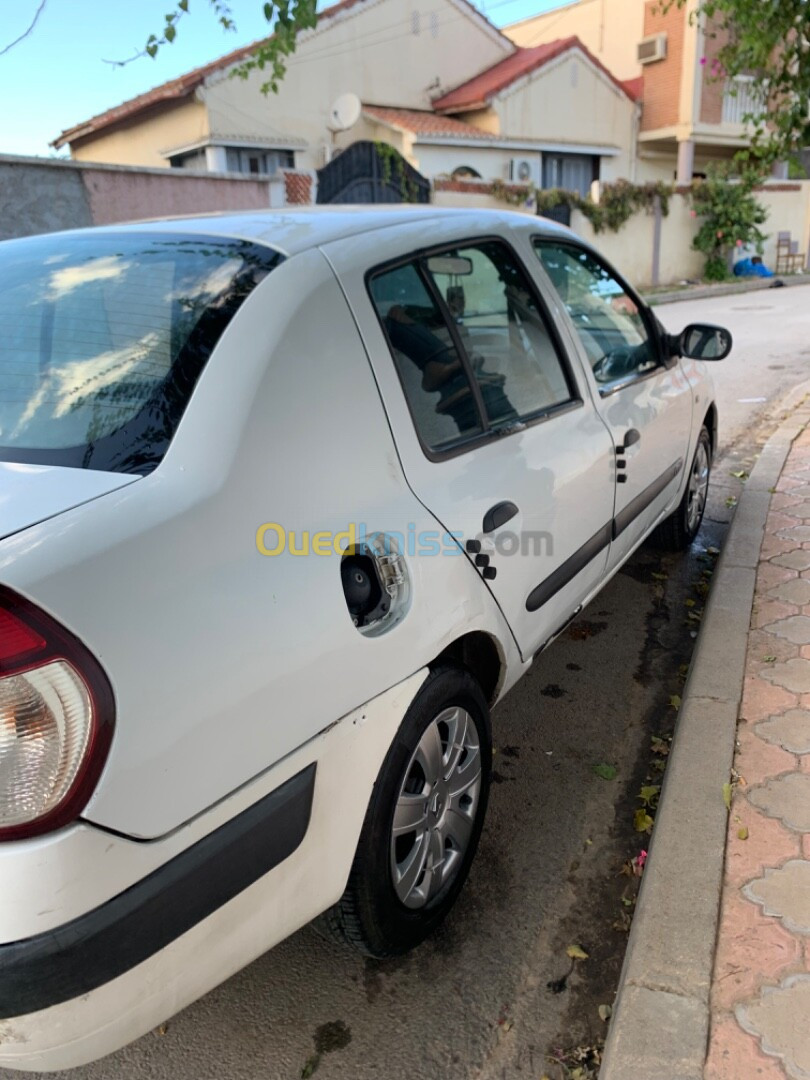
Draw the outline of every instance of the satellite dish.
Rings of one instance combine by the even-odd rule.
[[[349,92],[341,95],[334,101],[329,110],[329,117],[327,125],[330,131],[336,132],[350,129],[360,118],[362,107],[360,99],[356,94]]]

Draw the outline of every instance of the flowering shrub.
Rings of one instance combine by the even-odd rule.
[[[748,172],[738,179],[731,180],[720,170],[714,170],[706,180],[695,182],[692,191],[693,216],[702,219],[698,232],[693,241],[693,247],[706,255],[705,276],[708,280],[723,280],[729,276],[728,262],[730,252],[735,246],[752,245],[761,253],[766,236],[759,228],[767,219],[767,211],[754,196],[753,189],[760,178],[756,172]]]

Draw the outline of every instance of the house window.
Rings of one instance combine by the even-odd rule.
[[[543,152],[542,187],[546,189],[555,188],[575,192],[584,197],[588,194],[592,182],[599,178],[599,157],[592,155],[582,155],[562,153],[549,153]]]
[[[188,153],[175,155],[169,158],[170,166],[174,168],[203,171],[207,168],[205,150],[197,150]]]
[[[227,171],[251,175],[269,175],[275,173],[278,168],[294,167],[294,152],[286,150],[275,150],[267,151],[255,149],[227,148]]]

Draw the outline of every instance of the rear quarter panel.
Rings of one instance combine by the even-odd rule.
[[[361,637],[348,616],[341,585],[339,556],[262,556],[255,543],[258,526],[273,521],[289,531],[343,533],[351,521],[403,533],[438,528],[404,480],[366,355],[337,281],[320,251],[308,251],[285,262],[253,293],[217,345],[162,465],[144,480],[0,542],[0,580],[28,596],[59,618],[96,653],[113,681],[118,719],[108,762],[85,818],[128,835],[152,839],[178,827],[274,764],[343,715],[420,669],[460,634],[479,628],[490,632],[507,658],[515,656],[513,642],[494,601],[465,556],[406,556],[413,584],[410,612],[392,631],[374,640]]]

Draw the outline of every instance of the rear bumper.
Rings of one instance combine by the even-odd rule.
[[[22,941],[0,946],[0,1021],[56,1006],[102,986],[153,956],[288,858],[302,843],[309,824],[317,765],[313,763],[265,797],[105,904],[57,928]]]
[[[219,824],[130,887],[60,924],[21,940],[10,941],[0,916],[0,988],[0,1066],[35,1071],[69,1068],[91,1062],[149,1031],[315,917],[339,898],[346,882],[373,784],[402,718],[427,673],[424,669],[344,718],[210,813]],[[21,891],[42,897],[41,882],[55,883],[35,844],[24,849],[30,866]],[[80,843],[87,827],[65,830],[64,844]],[[91,870],[103,896],[105,869],[103,860]],[[119,838],[101,833],[112,854]],[[59,865],[69,867],[70,859],[62,852]],[[16,866],[19,874],[25,860],[19,855]]]

